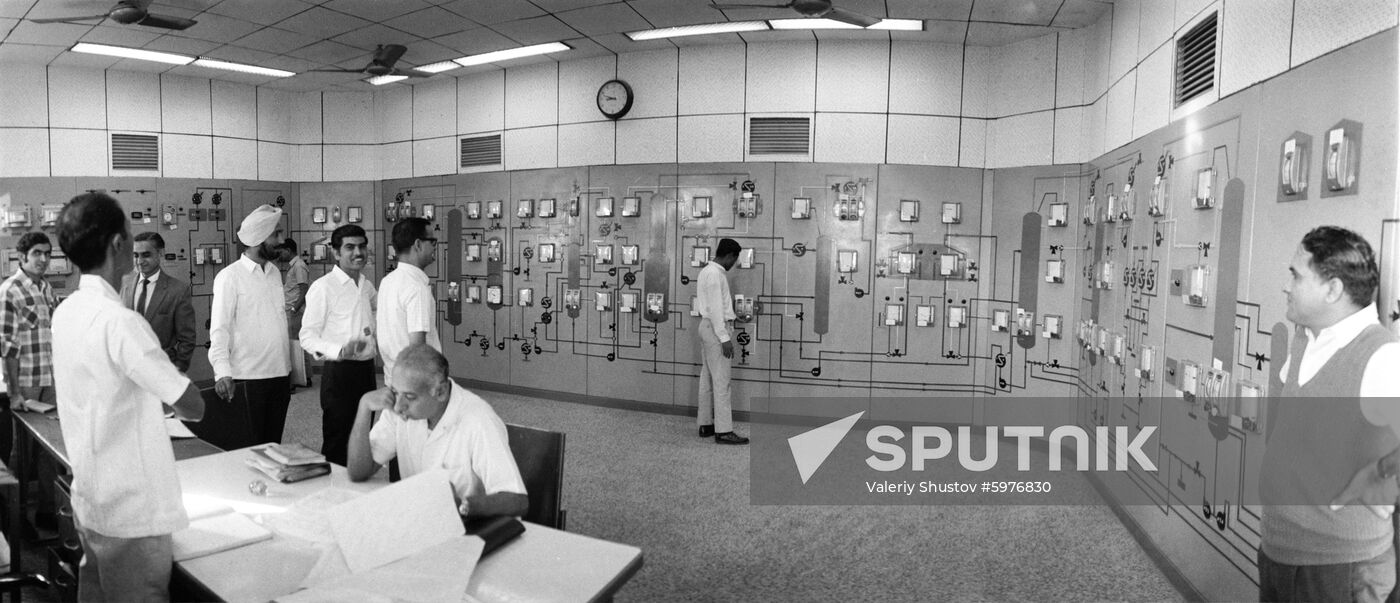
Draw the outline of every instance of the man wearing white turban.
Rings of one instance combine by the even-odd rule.
[[[209,359],[214,371],[216,393],[222,398],[246,406],[254,440],[243,445],[264,442],[280,442],[290,399],[289,378],[290,368],[288,330],[285,314],[281,273],[271,260],[278,256],[274,246],[279,240],[280,209],[263,204],[246,216],[237,233],[238,240],[246,248],[239,259],[222,269],[214,278],[211,314]]]

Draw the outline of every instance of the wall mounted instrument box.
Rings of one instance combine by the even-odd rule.
[[[691,214],[693,218],[707,218],[712,217],[713,211],[713,201],[711,196],[697,196],[692,198],[692,210]]]
[[[536,208],[536,213],[539,218],[554,218],[557,214],[557,204],[556,199],[550,198],[543,198],[538,200]]]
[[[613,217],[614,213],[614,198],[610,197],[601,197],[597,199],[597,203],[595,209],[595,217]]]
[[[918,200],[910,200],[906,199],[900,201],[900,211],[899,218],[901,222],[917,222],[919,219],[919,212],[920,204]]]
[[[1359,170],[1361,163],[1362,124],[1349,120],[1342,120],[1325,133],[1322,143],[1322,184],[1320,196],[1326,197],[1355,194],[1359,191]]]
[[[1010,321],[1010,311],[1003,309],[993,310],[991,325],[991,331],[996,332],[1008,332]]]
[[[791,219],[810,219],[812,215],[812,199],[804,197],[796,197],[792,199]]]
[[[1306,133],[1295,132],[1282,142],[1280,149],[1280,156],[1278,202],[1306,200],[1308,189],[1308,172],[1312,140]]]
[[[1051,340],[1059,340],[1062,336],[1063,317],[1059,315],[1053,315],[1047,314],[1044,318],[1044,323],[1042,333],[1043,338]]]
[[[1050,208],[1049,215],[1047,219],[1047,226],[1052,227],[1066,227],[1068,223],[1069,205],[1066,203],[1051,203]]]
[[[503,202],[500,200],[494,200],[487,203],[486,217],[489,219],[500,219],[503,214],[503,207],[502,209]]]
[[[470,201],[466,203],[466,217],[469,219],[480,219],[482,216],[482,207],[480,201]]]
[[[953,202],[942,202],[942,212],[941,221],[945,224],[961,224],[961,203]]]
[[[625,197],[622,199],[621,212],[621,217],[636,217],[640,216],[640,197]]]
[[[967,315],[968,309],[964,306],[949,306],[947,312],[947,326],[950,328],[965,328],[967,324]]]
[[[526,219],[534,216],[534,199],[519,199],[517,202],[516,218]]]

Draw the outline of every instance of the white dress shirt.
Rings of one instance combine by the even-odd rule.
[[[78,524],[109,537],[130,538],[169,534],[188,526],[172,450],[161,403],[176,403],[190,383],[171,363],[144,317],[124,307],[117,291],[100,276],[82,275],[77,290],[55,310],[53,318],[54,368],[61,429],[73,475],[72,504]]]
[[[1389,425],[1400,436],[1400,406],[1394,398],[1400,398],[1400,343],[1387,343],[1378,348],[1366,365],[1360,384],[1361,410],[1368,421],[1379,426]],[[1335,354],[1355,339],[1368,326],[1379,323],[1376,305],[1372,304],[1331,326],[1320,330],[1315,335],[1310,329],[1303,329],[1309,341],[1299,364],[1299,386],[1308,383]],[[1286,381],[1292,358],[1288,357],[1280,366],[1279,378]]]
[[[383,411],[370,433],[371,452],[375,463],[384,464],[397,457],[402,476],[407,478],[423,471],[440,468],[448,470],[450,481],[459,499],[475,495],[508,492],[526,494],[526,489],[510,449],[505,425],[487,402],[475,394],[453,383],[451,396],[444,413],[436,426],[430,430],[426,420],[405,420],[391,411]]]
[[[727,269],[712,260],[700,272],[697,283],[696,310],[702,318],[709,319],[712,328],[721,343],[729,341],[730,337],[726,323],[736,318],[733,308],[733,302],[727,279]]]
[[[138,271],[134,282],[133,305],[137,304],[141,301],[142,281],[146,280],[145,288],[146,292],[146,298],[143,306],[134,308],[137,313],[144,315],[146,310],[154,293],[156,283],[163,271],[157,269],[153,274],[148,277]]]
[[[427,344],[440,352],[442,348],[437,327],[436,303],[429,278],[420,268],[405,262],[400,262],[396,269],[383,278],[380,286],[376,317],[379,351],[384,363],[385,384],[391,383],[394,364],[398,354],[409,346],[409,333],[425,331]]]
[[[214,279],[211,309],[209,360],[213,368],[216,380],[226,377],[243,380],[283,377],[290,375],[288,327],[285,313],[281,273],[271,261],[260,266],[245,255],[219,272]]]
[[[375,356],[378,348],[372,331],[376,328],[375,319],[376,289],[369,279],[362,275],[355,281],[337,265],[329,273],[313,282],[307,292],[305,311],[299,337],[302,347],[320,360],[368,360]],[[358,339],[368,342],[360,353],[352,358],[339,358],[340,351],[349,341]]]

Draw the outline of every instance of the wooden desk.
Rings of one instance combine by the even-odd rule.
[[[642,552],[637,548],[527,523],[525,533],[480,562],[471,579],[467,593],[479,601],[586,601],[609,599],[642,565]],[[177,563],[177,567],[213,594],[227,601],[264,601],[293,592],[318,559],[316,551],[278,535],[272,540],[193,560]],[[375,480],[359,483],[350,482],[344,468],[335,465],[330,476],[292,484],[270,484],[267,496],[253,495],[247,485],[263,476],[243,463],[250,453],[245,449],[180,461],[177,465],[183,490],[188,495],[214,496],[242,513],[278,513],[303,497],[330,486],[365,492],[387,484],[383,474]]]

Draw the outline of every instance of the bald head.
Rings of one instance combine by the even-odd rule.
[[[427,419],[432,426],[442,415],[451,396],[452,390],[447,361],[441,353],[429,346],[420,344],[411,346],[400,353],[396,360],[392,382],[396,397],[394,411],[405,419]]]

